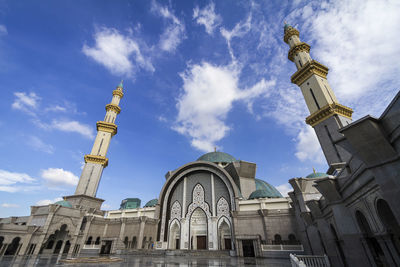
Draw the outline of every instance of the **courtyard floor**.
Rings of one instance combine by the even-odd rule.
[[[80,266],[119,267],[193,267],[197,266],[222,267],[245,266],[257,267],[261,266],[272,267],[291,267],[289,259],[273,259],[251,258],[238,258],[234,257],[230,258],[215,258],[193,257],[169,256],[165,256],[161,257],[157,256],[120,255],[119,255],[117,256],[123,260],[119,262],[107,263],[61,263],[57,257],[58,256],[49,256],[31,257],[17,256],[19,257],[5,256],[0,259],[0,267],[17,266],[36,266],[40,267],[49,266]]]

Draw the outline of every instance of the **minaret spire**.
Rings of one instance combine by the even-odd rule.
[[[107,104],[105,108],[107,110],[103,121],[97,121],[97,134],[90,154],[84,155],[85,164],[77,187],[74,195],[84,195],[95,198],[103,170],[108,164],[108,159],[106,156],[111,139],[117,132],[117,126],[115,122],[117,116],[121,110],[119,106],[120,101],[123,96],[123,83],[122,79],[121,82],[113,92],[111,103]]]
[[[306,123],[313,127],[317,135],[326,158],[329,165],[344,162],[348,160],[351,155],[345,150],[335,144],[343,137],[337,130],[352,122],[352,109],[340,104],[337,99],[327,80],[328,68],[317,61],[312,59],[310,55],[310,45],[300,41],[299,35],[299,31],[285,22],[284,29],[284,40],[290,47],[288,54],[288,59],[295,63],[297,70],[291,77],[291,82],[299,86],[311,114],[306,119]]]

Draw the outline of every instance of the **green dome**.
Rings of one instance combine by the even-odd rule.
[[[287,23],[284,25],[284,29],[285,33],[286,31],[289,27],[293,27]]]
[[[60,200],[62,201],[58,201],[53,204],[59,205],[65,207],[72,208],[72,204],[69,202],[65,200]]]
[[[222,152],[209,152],[211,153],[207,153],[198,158],[197,161],[207,161],[217,163],[221,162],[225,163],[229,163],[237,161],[236,160],[234,157],[226,153]]]
[[[149,201],[143,206],[146,207],[152,207],[156,206],[157,203],[158,205],[158,199],[153,199]]]
[[[329,175],[325,173],[315,172],[312,173],[306,176],[306,178],[321,178],[328,177]]]
[[[275,187],[264,181],[259,179],[255,179],[256,191],[255,191],[250,195],[249,199],[260,198],[264,197],[273,198],[281,198],[282,196],[281,194]],[[255,196],[252,198],[250,197]]]

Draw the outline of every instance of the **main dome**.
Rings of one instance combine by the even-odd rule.
[[[215,163],[221,163],[219,162],[225,163],[229,163],[237,161],[234,157],[226,153],[222,152],[211,152],[207,153],[198,158],[197,161],[207,161]]]

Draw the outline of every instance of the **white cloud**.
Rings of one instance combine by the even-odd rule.
[[[85,124],[83,124],[77,121],[59,120],[53,120],[51,124],[52,125],[46,125],[46,127],[48,127],[52,129],[55,129],[66,132],[74,132],[80,134],[85,137],[91,139],[95,138],[94,137],[94,133],[92,127],[89,126]]]
[[[352,1],[342,1],[325,2],[322,6],[319,1],[314,1],[300,8],[294,10],[288,17],[288,21],[305,21],[298,27],[301,33],[303,41],[311,40],[315,43],[311,51],[311,56],[330,68],[329,80],[340,102],[352,106],[356,111],[371,112],[371,106],[365,107],[364,99],[391,98],[395,95],[400,85],[400,68],[394,66],[398,65],[397,59],[400,55],[400,38],[396,38],[389,34],[394,25],[400,25],[400,6],[398,2],[389,0],[375,1],[364,1],[360,0]],[[372,111],[376,112],[378,116],[389,103],[384,101],[375,101]],[[356,112],[353,116],[358,117],[367,115]]]
[[[47,112],[66,112],[67,110],[67,108],[59,105],[54,105],[56,106],[51,106],[47,108],[46,109]]]
[[[168,120],[165,116],[161,115],[158,117],[158,120],[161,122],[168,122]]]
[[[27,191],[28,187],[24,188],[25,184],[31,184],[37,180],[33,178],[28,175],[29,174],[23,173],[11,172],[4,170],[0,169],[0,191],[10,192],[11,193],[19,191]]]
[[[300,161],[304,161],[309,160],[309,161],[321,164],[325,162],[325,158],[321,149],[319,142],[315,133],[314,129],[309,126],[307,126],[301,130],[298,135],[296,139],[297,142],[296,147],[296,151],[295,155]]]
[[[79,178],[71,172],[65,170],[61,168],[47,168],[49,169],[42,170],[41,173],[41,177],[47,182],[50,187],[67,185],[65,186],[74,186],[78,184]]]
[[[5,25],[0,24],[0,36],[5,35],[9,34],[8,33],[7,29]]]
[[[27,139],[27,144],[37,151],[41,151],[46,153],[53,154],[54,152],[54,147],[51,145],[44,142],[39,138],[35,136],[29,136]]]
[[[226,39],[228,47],[229,52],[232,59],[232,60],[236,60],[231,46],[231,41],[233,37],[243,37],[245,34],[249,32],[251,28],[252,14],[250,13],[245,21],[240,21],[242,22],[237,23],[233,29],[229,31],[223,27],[220,30],[222,36]]]
[[[334,1],[327,6],[325,10],[321,10],[312,21],[311,29],[314,34],[312,38],[318,42],[314,54],[334,70],[330,73],[330,79],[339,98],[358,98],[370,91],[379,91],[380,95],[382,91],[381,85],[387,81],[391,81],[391,90],[399,88],[400,82],[399,78],[400,68],[397,67],[400,54],[400,39],[388,33],[393,29],[394,25],[400,25],[400,3],[395,1],[360,1]]]
[[[163,33],[161,33],[159,47],[164,51],[170,52],[174,52],[179,45],[185,37],[185,26],[183,22],[179,20],[169,8],[165,6],[162,6],[153,0],[152,2],[151,11],[160,16],[166,20],[168,24]]]
[[[43,206],[55,203],[55,202],[63,200],[61,197],[59,197],[52,200],[48,199],[46,199],[40,200],[36,202],[36,205],[39,206]]]
[[[210,4],[201,9],[197,6],[193,9],[193,17],[199,25],[204,25],[206,32],[211,35],[213,34],[214,30],[217,26],[221,24],[222,20],[222,17],[218,14],[215,13],[215,6],[214,2],[210,2]]]
[[[250,105],[256,97],[265,96],[268,92],[270,87],[274,85],[274,81],[268,81],[262,80],[250,88],[242,89],[238,88],[238,83],[240,71],[232,65],[228,66],[216,66],[205,62],[200,65],[191,65],[185,73],[181,74],[183,81],[183,94],[179,97],[177,105],[178,111],[178,115],[174,129],[180,133],[190,137],[192,146],[203,151],[212,151],[216,142],[220,140],[226,135],[230,128],[224,123],[228,113],[231,109],[234,101],[242,101]]]
[[[284,184],[282,184],[278,186],[276,186],[276,189],[281,193],[283,197],[288,197],[288,192],[293,191],[293,189],[290,184],[286,183]]]
[[[106,67],[109,71],[115,75],[124,75],[132,77],[135,71],[139,68],[154,72],[154,68],[149,58],[147,58],[143,55],[139,46],[138,42],[131,37],[121,34],[118,30],[111,28],[102,28],[94,34],[95,42],[94,48],[85,44],[82,49],[83,53],[97,62]]]
[[[40,99],[39,95],[38,97],[34,92],[29,93],[21,92],[15,92],[14,94],[15,98],[13,103],[12,104],[12,108],[15,109],[28,113],[26,114],[35,115],[34,111],[36,110],[39,104]]]
[[[3,203],[2,202],[1,207],[6,208],[18,208],[21,207],[17,204],[7,203]]]

